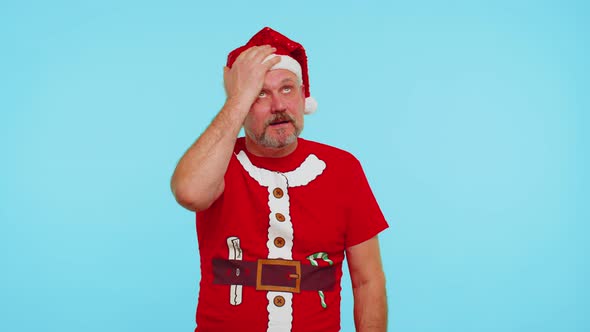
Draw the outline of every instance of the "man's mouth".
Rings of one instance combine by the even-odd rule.
[[[290,123],[292,121],[286,120],[282,120],[280,121],[275,121],[270,123],[270,126],[276,126],[278,125]]]

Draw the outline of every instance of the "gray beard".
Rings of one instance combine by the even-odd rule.
[[[295,142],[297,138],[300,134],[302,130],[299,128],[295,127],[295,132],[285,137],[282,136],[284,129],[279,130],[278,135],[279,133],[280,138],[275,138],[268,135],[267,134],[268,125],[264,130],[261,135],[255,135],[252,133],[247,131],[246,134],[259,145],[263,146],[267,148],[281,148],[289,145]]]

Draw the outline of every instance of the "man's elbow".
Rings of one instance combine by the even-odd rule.
[[[352,288],[354,289],[366,287],[377,288],[385,288],[386,284],[385,274],[383,270],[379,270],[367,275],[352,278]]]
[[[199,203],[199,201],[191,198],[188,196],[181,194],[174,194],[176,200],[178,204],[187,209],[191,211],[197,212],[205,210],[205,209],[209,207],[203,204]]]
[[[186,186],[176,185],[173,182],[171,185],[172,192],[178,204],[191,211],[198,212],[205,210],[210,207],[213,203],[219,196],[217,192],[213,193],[204,191],[198,191],[193,189]]]

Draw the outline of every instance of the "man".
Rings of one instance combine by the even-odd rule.
[[[317,106],[310,96],[306,54],[302,46],[269,28],[264,28],[245,45],[230,53],[223,73],[227,98],[225,104],[209,126],[179,161],[171,182],[172,190],[178,202],[187,209],[197,212],[196,221],[201,264],[201,278],[195,331],[340,331],[340,283],[345,252],[351,276],[354,298],[354,317],[357,331],[386,331],[387,307],[384,275],[381,263],[377,234],[388,227],[372,193],[359,163],[351,154],[332,147],[299,138],[304,122],[303,116],[314,111]],[[236,138],[242,126],[246,134],[244,138]]]

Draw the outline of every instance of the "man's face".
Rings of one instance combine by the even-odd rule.
[[[244,122],[244,129],[247,136],[256,144],[269,148],[281,148],[294,143],[301,132],[303,128],[303,113],[305,105],[305,100],[303,88],[295,74],[290,71],[284,69],[270,70],[266,75],[263,87],[257,99],[253,104]]]

